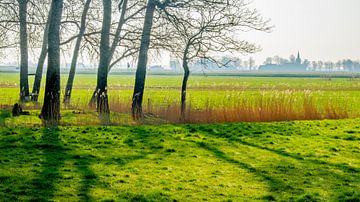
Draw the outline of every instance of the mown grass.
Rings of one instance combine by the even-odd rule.
[[[279,123],[253,123],[202,125],[173,125],[105,127],[97,126],[46,128],[37,127],[27,128],[18,128],[0,127],[0,200],[9,201],[23,200],[42,201],[74,201],[78,200],[97,201],[241,201],[360,201],[360,119],[354,120],[285,122]],[[8,116],[3,111],[0,120]]]

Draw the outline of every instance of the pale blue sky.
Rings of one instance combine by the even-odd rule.
[[[311,60],[335,60],[348,58],[355,59],[360,59],[360,0],[253,0],[252,7],[257,9],[261,12],[263,16],[272,19],[271,23],[275,26],[273,32],[269,34],[252,32],[244,34],[244,38],[249,40],[258,44],[263,48],[262,52],[253,55],[257,60],[257,64],[262,63],[267,56],[279,55],[287,58],[290,54],[294,54],[299,50],[302,54],[302,56]]]

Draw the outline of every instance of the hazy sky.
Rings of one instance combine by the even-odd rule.
[[[287,57],[291,54],[296,54],[299,49],[303,57],[312,60],[335,60],[348,58],[353,59],[360,59],[360,0],[253,0],[252,6],[261,12],[263,16],[271,19],[271,23],[275,26],[273,32],[269,34],[265,33],[251,32],[244,35],[245,38],[260,45],[264,49],[259,53],[253,55],[257,62],[257,64],[262,63],[267,56],[273,56],[278,55],[283,57]]]
[[[360,60],[360,0],[253,0],[251,7],[255,8],[266,18],[271,19],[271,24],[274,28],[272,33],[266,33],[253,31],[248,33],[241,33],[243,38],[255,43],[261,46],[263,50],[251,56],[256,59],[256,64],[258,65],[263,63],[266,57],[278,55],[287,58],[291,54],[296,54],[298,50],[301,52],[302,58],[306,58],[312,60],[334,61],[345,58]],[[165,66],[169,64],[169,57],[165,55],[150,63],[161,63]],[[3,58],[2,62],[7,62],[7,58]]]

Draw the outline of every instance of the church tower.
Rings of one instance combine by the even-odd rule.
[[[295,63],[296,61],[296,64],[300,65],[302,61],[300,57],[300,52],[298,51],[297,57]]]

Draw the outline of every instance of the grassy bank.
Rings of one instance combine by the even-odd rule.
[[[61,127],[56,129],[42,128],[0,128],[0,199],[5,201],[26,200],[63,200],[67,201],[82,200],[97,201],[101,200],[132,201],[275,201],[360,201],[360,119],[336,121],[314,121],[271,123],[202,125],[125,126],[119,127]]]

